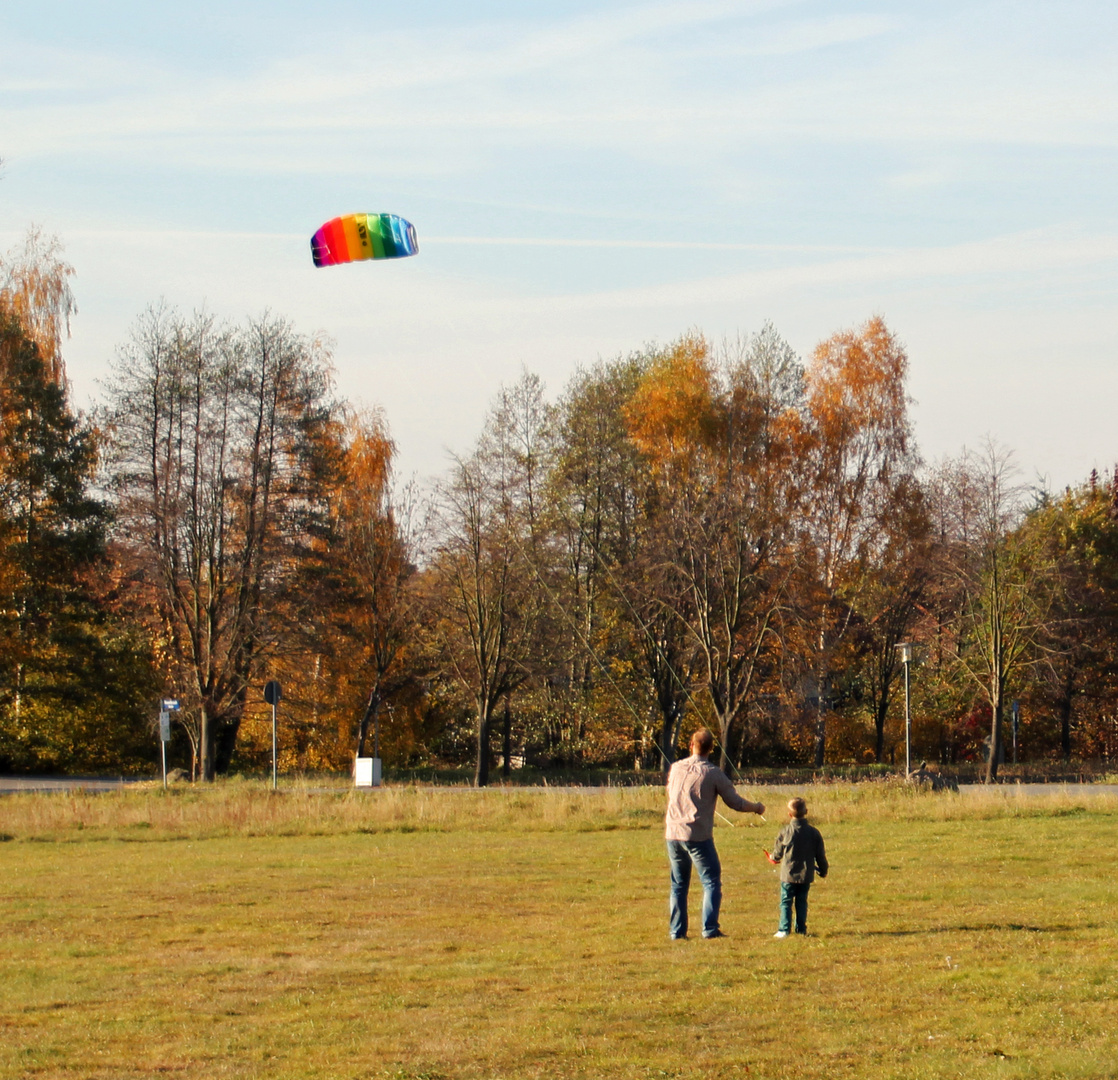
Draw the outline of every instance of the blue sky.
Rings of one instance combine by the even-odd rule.
[[[240,319],[268,308],[334,340],[339,393],[386,408],[404,472],[435,473],[475,436],[490,398],[527,365],[557,394],[576,367],[698,328],[714,339],[753,332],[768,318],[805,357],[820,338],[881,313],[909,348],[917,439],[929,460],[992,437],[1015,449],[1024,474],[1061,486],[1118,461],[1118,208],[1118,7],[1101,2],[897,3],[796,2],[562,3],[58,3],[0,6],[0,246],[11,247],[32,222],[61,237],[74,267],[79,312],[66,356],[78,403],[90,401],[113,353],[144,306],[158,300]],[[396,211],[415,223],[423,250],[413,261],[314,270],[308,236],[329,216],[358,211]]]

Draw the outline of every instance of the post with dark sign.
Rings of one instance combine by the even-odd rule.
[[[277,706],[282,696],[280,682],[273,680],[269,680],[264,687],[264,700],[271,706],[272,712],[272,768],[273,790],[277,790]]]
[[[1012,764],[1016,766],[1018,759],[1018,736],[1020,715],[1019,700],[1013,700],[1011,704],[1012,730]]]
[[[164,790],[167,790],[166,744],[171,740],[170,711],[179,709],[179,702],[175,699],[162,699],[159,719],[163,784]]]

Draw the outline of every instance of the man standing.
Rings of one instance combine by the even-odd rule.
[[[671,875],[669,911],[669,930],[672,939],[686,939],[688,926],[687,899],[693,864],[697,870],[704,892],[702,914],[702,936],[709,939],[724,936],[719,927],[719,913],[721,901],[721,869],[713,838],[713,819],[718,795],[731,808],[740,812],[764,813],[764,804],[750,802],[738,795],[726,774],[708,761],[715,740],[709,729],[700,728],[691,736],[691,756],[671,765],[667,783],[666,841]]]

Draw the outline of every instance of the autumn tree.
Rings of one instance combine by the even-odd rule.
[[[349,601],[344,608],[348,634],[359,647],[354,668],[366,685],[365,706],[357,726],[356,755],[365,756],[370,726],[377,724],[384,701],[410,677],[401,666],[409,640],[413,637],[415,615],[408,586],[414,574],[418,547],[422,542],[422,524],[414,486],[395,495],[392,480],[392,459],[396,449],[380,412],[352,413],[347,422],[345,456],[337,505],[338,545],[333,549],[343,563],[343,592]]]
[[[818,768],[825,761],[827,722],[835,670],[840,650],[851,647],[851,629],[855,624],[858,600],[887,535],[884,525],[899,511],[914,489],[910,479],[918,462],[911,444],[905,384],[908,362],[905,350],[880,317],[873,317],[859,329],[837,333],[818,346],[807,369],[803,435],[804,473],[804,523],[801,562],[801,602],[809,651],[805,661],[815,707],[814,763]]]
[[[624,562],[631,548],[636,495],[634,485],[641,466],[625,428],[621,412],[639,378],[640,358],[632,357],[577,372],[556,407],[554,464],[548,475],[547,502],[560,553],[561,571],[559,578],[565,611],[570,615],[575,642],[571,652],[570,682],[589,689],[598,671],[593,645],[602,630],[603,596],[608,596],[613,568]]]
[[[701,681],[718,723],[722,768],[730,770],[734,748],[749,736],[747,714],[778,667],[790,564],[788,558],[797,495],[795,455],[803,374],[797,357],[770,325],[747,342],[730,343],[717,358],[703,339],[686,339],[667,359],[675,370],[652,371],[652,379],[667,378],[646,402],[676,416],[658,421],[655,407],[634,428],[634,437],[660,465],[661,523],[670,540],[664,547],[683,586],[681,604],[675,609],[704,675]],[[692,430],[688,448],[682,454],[671,434],[686,417]],[[689,388],[674,398],[667,391],[673,383]]]
[[[923,489],[912,476],[905,476],[894,502],[895,511],[881,522],[881,542],[857,598],[856,650],[859,655],[859,669],[865,681],[867,701],[873,724],[873,758],[879,763],[885,760],[886,724],[895,696],[895,690],[902,667],[899,645],[910,640],[922,622],[934,578],[933,547]]]
[[[549,486],[549,507],[560,558],[556,580],[564,615],[560,628],[569,630],[570,682],[601,717],[613,714],[615,725],[632,720],[634,757],[639,763],[651,748],[665,769],[675,758],[675,748],[688,697],[690,657],[683,628],[673,614],[678,605],[665,595],[679,584],[655,549],[649,499],[651,478],[648,460],[630,437],[626,414],[656,353],[652,351],[618,358],[576,373],[557,408],[555,459]],[[645,717],[650,703],[655,716]]]
[[[240,327],[226,327],[204,313],[188,319],[165,309],[151,309],[141,318],[113,365],[104,420],[110,434],[109,481],[117,513],[119,542],[128,553],[138,610],[153,626],[168,684],[185,703],[182,714],[205,780],[229,767],[250,685],[286,627],[301,621],[298,611],[277,609],[277,598],[293,599],[286,587],[313,520],[325,513],[317,477],[333,416],[327,351],[321,343],[301,336],[282,320],[269,315]]]
[[[946,571],[957,585],[959,600],[955,628],[957,664],[985,700],[992,714],[985,775],[986,783],[994,783],[1003,754],[1003,724],[1008,688],[1042,658],[1053,612],[1057,582],[1055,568],[1038,531],[1022,529],[1027,489],[1019,483],[1011,454],[990,441],[981,453],[965,452],[959,459],[943,464],[937,476],[940,498],[947,499],[948,512],[943,516],[950,524],[945,554]]]
[[[1032,690],[1035,703],[1055,717],[1059,752],[1066,762],[1071,759],[1076,738],[1088,754],[1108,747],[1108,740],[1093,738],[1097,719],[1112,715],[1118,676],[1118,476],[1102,479],[1094,472],[1087,482],[1054,498],[1044,500],[1027,515],[1020,528],[1041,550],[1044,561],[1055,573],[1053,603]]]
[[[525,684],[542,662],[542,630],[548,601],[542,586],[540,506],[548,414],[539,379],[526,373],[517,384],[502,391],[473,453],[455,460],[449,479],[439,490],[433,555],[424,578],[427,618],[439,655],[472,698],[477,724],[475,783],[479,788],[489,783],[492,726],[499,703]]]

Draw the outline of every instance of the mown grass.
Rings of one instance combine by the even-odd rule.
[[[0,921],[0,1077],[447,1077],[1106,1077],[1118,1075],[1113,855],[1118,841],[1118,806],[1108,798],[1022,798],[1009,791],[933,796],[886,785],[830,786],[806,793],[826,838],[834,872],[812,890],[809,938],[774,942],[776,878],[759,854],[778,828],[736,815],[717,834],[725,870],[724,940],[670,943],[666,934],[666,869],[659,822],[662,794],[654,789],[571,792],[389,790],[346,794],[292,788],[278,794],[247,783],[203,791],[131,792],[106,796],[23,795],[0,800]]]

